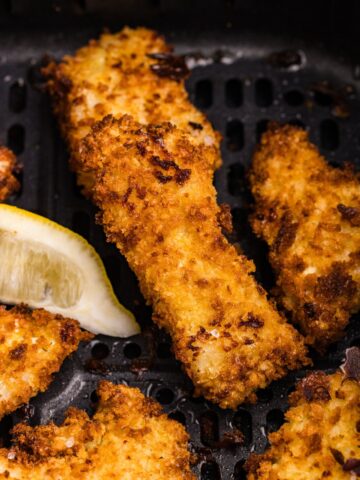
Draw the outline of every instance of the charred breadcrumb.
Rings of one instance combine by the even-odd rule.
[[[8,310],[0,306],[0,418],[16,409],[38,393],[45,391],[52,380],[52,374],[59,370],[65,358],[71,353],[76,350],[80,341],[92,339],[93,335],[81,330],[77,321],[52,314],[44,310],[31,310],[24,306],[18,306]]]
[[[248,480],[355,480],[360,473],[360,386],[358,382],[344,378],[340,372],[330,375],[320,372],[313,372],[307,377],[300,381],[295,392],[290,395],[290,408],[286,414],[286,422],[276,433],[271,433],[269,437],[271,446],[264,454],[251,456],[247,462]]]
[[[253,278],[254,266],[245,256],[239,255],[223,236],[219,220],[224,214],[216,202],[216,192],[212,184],[213,169],[208,160],[212,148],[203,144],[195,146],[188,133],[168,123],[143,126],[127,115],[118,121],[110,116],[94,126],[92,133],[81,143],[79,158],[81,169],[95,178],[93,198],[100,210],[98,219],[103,225],[109,241],[114,242],[127,259],[138,278],[144,296],[153,307],[155,322],[171,333],[175,353],[196,387],[196,392],[225,408],[234,408],[242,402],[256,400],[254,390],[264,387],[288,371],[308,362],[302,338],[279,314],[262,289]]]
[[[256,201],[256,208],[252,218],[252,225],[256,233],[270,245],[270,260],[277,276],[277,284],[282,304],[292,315],[295,322],[299,324],[308,342],[320,351],[324,351],[328,345],[340,338],[351,314],[360,309],[360,177],[349,167],[343,169],[331,167],[319,153],[316,147],[309,142],[307,133],[302,129],[287,125],[282,127],[274,124],[263,136],[254,157],[250,177],[251,188]]]
[[[19,168],[17,164],[15,155],[8,149],[6,147],[0,146],[0,202],[5,201],[8,196],[15,192],[19,189],[20,185],[14,174]]]
[[[126,114],[132,115],[136,121],[146,124],[155,124],[169,121],[187,131],[194,144],[204,143],[212,147],[208,149],[208,159],[214,168],[220,166],[221,160],[219,150],[220,134],[214,130],[204,115],[191,104],[184,86],[184,80],[188,72],[183,58],[172,55],[172,49],[157,32],[143,28],[132,29],[127,27],[117,34],[104,33],[97,41],[93,40],[86,46],[77,51],[74,56],[66,56],[60,64],[51,63],[42,71],[47,78],[48,90],[52,97],[55,114],[58,118],[62,132],[70,148],[73,169],[77,172],[79,184],[84,186],[84,193],[91,197],[91,187],[93,180],[81,170],[77,154],[79,141],[90,132],[91,126],[108,114],[119,116]],[[139,152],[143,151],[143,145],[138,143]]]
[[[99,405],[92,419],[83,411],[70,407],[63,425],[57,426],[52,423],[48,425],[33,427],[23,424],[17,425],[13,430],[13,446],[9,449],[0,449],[0,479],[65,480],[75,479],[82,480],[108,480],[112,479],[131,480],[196,480],[190,469],[190,453],[187,448],[188,436],[183,426],[162,413],[160,405],[143,395],[138,389],[106,382],[101,382],[97,391],[99,398]]]

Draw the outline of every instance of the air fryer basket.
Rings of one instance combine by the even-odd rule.
[[[360,105],[357,91],[360,85],[360,66],[356,64],[356,45],[353,41],[358,9],[355,2],[312,2],[311,9],[303,2],[286,8],[287,2],[246,1],[202,1],[150,0],[101,2],[94,0],[60,0],[54,1],[0,0],[0,141],[14,150],[23,164],[21,193],[11,199],[11,203],[46,216],[80,233],[93,244],[102,257],[116,292],[123,303],[134,312],[143,328],[142,334],[128,339],[116,339],[99,335],[89,344],[84,344],[65,363],[48,390],[1,422],[0,433],[5,444],[9,442],[8,430],[19,420],[34,424],[60,421],[70,404],[92,412],[96,404],[96,387],[100,378],[137,386],[145,393],[157,399],[171,416],[186,425],[198,462],[194,469],[202,480],[245,480],[243,464],[250,452],[262,452],[267,445],[267,434],[281,426],[287,406],[287,395],[305,371],[297,371],[260,392],[257,405],[243,405],[235,412],[222,410],[201,398],[192,398],[192,385],[173,356],[169,338],[151,323],[151,309],[145,306],[134,275],[114,246],[106,243],[102,230],[94,221],[95,208],[80,194],[67,163],[68,156],[50,109],[49,99],[43,91],[40,67],[46,55],[59,59],[97,35],[105,26],[115,31],[126,25],[144,25],[161,30],[180,52],[188,55],[188,60],[194,67],[187,85],[192,99],[223,135],[223,165],[214,178],[219,200],[231,206],[235,230],[230,240],[241,244],[247,255],[255,260],[258,280],[269,290],[274,282],[266,257],[266,248],[251,232],[247,220],[251,205],[245,174],[255,145],[269,120],[294,123],[308,128],[312,139],[331,163],[337,166],[348,159],[360,167]],[[314,368],[331,371],[340,365],[347,346],[359,345],[360,328],[358,315],[352,319],[343,340],[330,348],[325,358],[312,353]],[[245,442],[240,446],[237,441],[236,429],[243,431]]]

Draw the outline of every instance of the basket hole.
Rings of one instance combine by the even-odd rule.
[[[265,389],[259,390],[257,393],[258,400],[261,402],[268,402],[272,400],[273,398],[273,393],[271,389],[267,388]]]
[[[201,469],[201,480],[221,480],[220,470],[218,465],[214,462],[207,462],[202,464]]]
[[[339,131],[338,126],[336,122],[330,119],[326,119],[321,122],[320,127],[320,137],[321,145],[324,149],[331,150],[336,150],[339,145]]]
[[[243,93],[242,82],[237,79],[231,79],[226,82],[225,93],[226,105],[231,108],[235,108],[240,106],[243,102]]]
[[[25,130],[23,126],[18,124],[15,124],[9,128],[7,138],[7,146],[17,155],[21,154],[24,150],[25,142]]]
[[[173,411],[175,412],[171,412],[168,416],[170,416],[168,417],[180,423],[184,426],[186,426],[186,418],[184,414],[182,412],[178,411]]]
[[[76,175],[73,175],[72,180],[72,190],[76,198],[82,199],[82,201],[84,197],[82,193],[81,192],[81,187],[77,184],[77,180]]]
[[[114,284],[119,278],[119,260],[117,256],[113,255],[109,255],[105,257],[104,262],[107,274],[111,281],[114,286]]]
[[[326,93],[322,92],[318,90],[315,90],[313,96],[315,102],[320,106],[327,107],[332,105],[333,104],[333,100],[332,96]]]
[[[270,80],[265,78],[262,78],[255,81],[255,102],[257,106],[262,107],[267,107],[271,105],[273,101],[273,88],[272,84]]]
[[[126,358],[131,359],[139,358],[142,352],[141,347],[137,344],[133,342],[129,343],[127,343],[124,347],[123,352]]]
[[[79,8],[83,11],[85,11],[87,7],[86,2],[86,0],[75,0],[75,1]]]
[[[298,90],[290,90],[284,94],[284,99],[287,104],[291,106],[298,106],[304,103],[304,97],[303,93]]]
[[[238,120],[232,120],[227,123],[226,129],[227,145],[227,149],[233,152],[238,151],[242,149],[244,145],[244,128],[242,122]]]
[[[333,355],[337,353],[338,349],[338,345],[335,343],[333,343],[327,350],[327,356]]]
[[[284,414],[281,410],[277,409],[276,409],[269,411],[266,417],[266,428],[268,433],[270,433],[278,430],[284,422]]]
[[[11,416],[6,416],[1,420],[0,425],[0,437],[1,447],[7,447],[10,445],[10,441],[11,437],[10,432],[13,427],[13,421]]]
[[[235,466],[234,473],[234,480],[246,480],[247,476],[247,474],[244,468],[245,461],[244,460],[240,460]]]
[[[175,397],[173,391],[167,388],[163,388],[159,390],[158,390],[155,396],[156,400],[161,404],[164,405],[168,405],[172,403]]]
[[[245,170],[243,164],[237,163],[230,166],[227,179],[228,185],[228,190],[231,195],[235,196],[239,196],[243,194],[244,189]]]
[[[104,359],[109,355],[110,351],[109,347],[105,344],[101,342],[100,342],[98,343],[97,343],[92,347],[91,352],[92,357],[98,360],[100,360]]]
[[[256,127],[256,142],[259,142],[261,139],[262,134],[267,130],[267,128],[269,121],[268,119],[264,119],[257,122]]]
[[[244,442],[246,445],[250,445],[252,441],[252,417],[250,413],[245,410],[238,410],[240,411],[236,412],[233,418],[233,424],[243,433],[244,437]]]
[[[163,342],[159,344],[157,348],[157,356],[162,359],[167,359],[171,357],[172,355],[171,351],[171,347],[170,343],[166,342]]]
[[[95,390],[90,394],[90,398],[91,402],[96,403],[98,403],[99,399],[98,395],[96,390]]]
[[[12,0],[1,0],[0,3],[0,13],[8,14],[12,13]]]
[[[206,446],[210,447],[219,440],[219,428],[218,417],[216,413],[209,410],[201,415],[200,420],[200,432],[201,442]]]
[[[211,81],[207,79],[197,81],[195,88],[195,104],[200,108],[208,108],[212,105],[213,99],[213,89]]]
[[[83,237],[88,240],[90,235],[90,218],[88,214],[80,211],[81,212],[75,212],[72,217],[72,227],[74,231]]]
[[[26,86],[23,80],[22,81],[18,80],[11,85],[9,93],[9,108],[13,113],[18,113],[24,110],[26,106],[27,94],[26,90]]]
[[[303,129],[306,129],[305,124],[299,119],[292,119],[288,121],[289,124]]]
[[[19,183],[19,189],[10,197],[13,198],[15,200],[19,199],[21,196],[23,191],[24,179],[24,173],[22,168],[19,172],[15,172],[14,175],[18,181]]]

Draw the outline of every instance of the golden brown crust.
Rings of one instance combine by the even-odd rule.
[[[92,419],[83,411],[70,408],[62,426],[50,425],[33,427],[23,424],[18,425],[13,429],[14,446],[9,449],[0,449],[0,479],[8,478],[40,480],[70,479],[87,480],[107,480],[111,479],[132,480],[136,479],[149,480],[196,480],[190,469],[190,454],[187,448],[188,436],[183,426],[163,414],[159,405],[151,399],[147,398],[137,389],[102,381],[97,391],[99,398],[99,405]]]
[[[271,445],[268,451],[261,455],[252,455],[246,464],[249,472],[248,480],[321,480],[325,479],[344,480],[350,480],[357,478],[351,468],[360,467],[360,386],[355,380],[345,380],[340,372],[328,376],[321,372],[313,372],[299,383],[296,390],[290,397],[290,403],[291,407],[286,414],[286,422],[276,433],[271,433],[269,437]]]
[[[79,141],[90,132],[91,126],[108,114],[119,116],[126,114],[132,115],[135,120],[144,123],[157,123],[169,121],[187,131],[195,144],[204,142],[210,146],[208,158],[214,168],[221,164],[219,149],[220,134],[215,132],[205,116],[191,104],[184,86],[185,69],[180,59],[171,54],[172,49],[158,33],[144,28],[131,29],[127,27],[117,34],[104,33],[97,41],[92,41],[86,46],[77,51],[73,57],[66,56],[60,64],[52,63],[43,70],[47,80],[48,89],[53,99],[54,111],[59,120],[62,132],[68,143],[72,157],[72,165],[78,175],[79,183],[85,186],[85,193],[90,195],[92,179],[82,171],[78,161],[77,153]]]
[[[13,411],[38,393],[45,391],[52,380],[52,375],[59,370],[65,358],[71,353],[76,350],[80,341],[92,339],[93,335],[81,330],[77,321],[52,314],[44,310],[31,310],[24,306],[18,306],[8,310],[0,306],[0,418]]]
[[[100,208],[99,220],[103,224],[108,240],[114,242],[125,256],[138,277],[143,294],[154,310],[154,320],[172,334],[176,356],[182,362],[198,393],[224,407],[234,408],[243,401],[255,399],[255,390],[284,375],[287,369],[293,369],[308,361],[301,336],[281,317],[252,276],[254,265],[243,256],[239,256],[222,234],[219,220],[224,215],[216,202],[216,192],[212,184],[213,170],[208,161],[210,147],[203,145],[195,146],[186,133],[169,124],[142,126],[127,115],[120,120],[108,117],[94,126],[93,131],[81,144],[80,160],[82,169],[96,178],[93,195],[95,202]]]
[[[18,181],[14,175],[14,173],[18,168],[15,155],[8,149],[6,147],[0,146],[0,202],[5,201],[8,196],[15,192],[19,189],[20,185]]]
[[[256,202],[256,209],[252,219],[252,225],[256,233],[267,241],[270,247],[270,260],[277,276],[277,284],[283,306],[292,313],[294,321],[298,323],[306,336],[307,341],[321,351],[340,338],[351,314],[360,309],[360,187],[359,176],[348,167],[344,169],[330,167],[315,146],[309,143],[307,132],[295,127],[273,125],[262,137],[261,143],[254,155],[250,179],[252,189]]]

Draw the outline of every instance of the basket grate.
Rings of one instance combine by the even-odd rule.
[[[171,416],[185,425],[191,436],[191,442],[200,459],[195,469],[201,480],[245,480],[243,463],[251,451],[261,452],[267,445],[267,433],[278,429],[283,422],[288,393],[293,390],[295,380],[305,374],[301,370],[259,392],[259,402],[255,405],[243,405],[235,412],[221,410],[203,399],[192,397],[192,385],[182,372],[179,363],[174,359],[169,338],[152,325],[150,308],[146,307],[139,291],[136,279],[115,247],[106,243],[102,229],[94,223],[95,209],[79,193],[72,173],[68,171],[66,150],[59,136],[46,95],[39,90],[39,66],[44,52],[41,43],[29,37],[28,55],[1,50],[0,75],[0,141],[13,149],[23,164],[22,190],[10,201],[18,206],[45,215],[83,235],[100,253],[116,292],[123,303],[134,312],[143,327],[142,335],[125,340],[99,336],[89,344],[81,345],[78,351],[67,360],[47,391],[1,422],[2,438],[8,443],[7,433],[13,424],[24,419],[33,424],[60,421],[69,405],[74,405],[92,412],[96,403],[96,385],[103,378],[139,387],[143,392],[157,399]],[[216,55],[214,60],[194,69],[187,86],[195,104],[204,111],[224,137],[222,148],[223,165],[214,178],[219,200],[231,205],[235,229],[232,241],[239,242],[247,254],[256,261],[258,279],[267,288],[272,287],[273,281],[263,244],[253,236],[247,222],[251,201],[244,177],[255,145],[270,119],[297,124],[309,128],[311,138],[334,166],[351,159],[360,167],[360,102],[355,90],[347,86],[348,78],[334,59],[320,67],[312,61],[305,62],[303,52],[293,53],[293,58],[301,58],[301,68],[279,68],[265,61],[265,52],[253,54],[250,50],[242,59],[229,63],[226,56]],[[353,317],[343,341],[332,347],[325,359],[313,354],[315,368],[331,371],[339,365],[346,347],[360,344],[359,322]],[[51,34],[46,50],[57,57],[83,43],[76,35],[65,40],[59,32]],[[221,446],[224,434],[238,428],[245,434],[244,445]],[[179,50],[189,51],[195,43],[178,41]],[[320,82],[326,79],[332,87],[322,88]],[[89,2],[77,1],[79,9]],[[155,9],[160,1],[150,1]],[[63,39],[64,51],[58,50]]]

